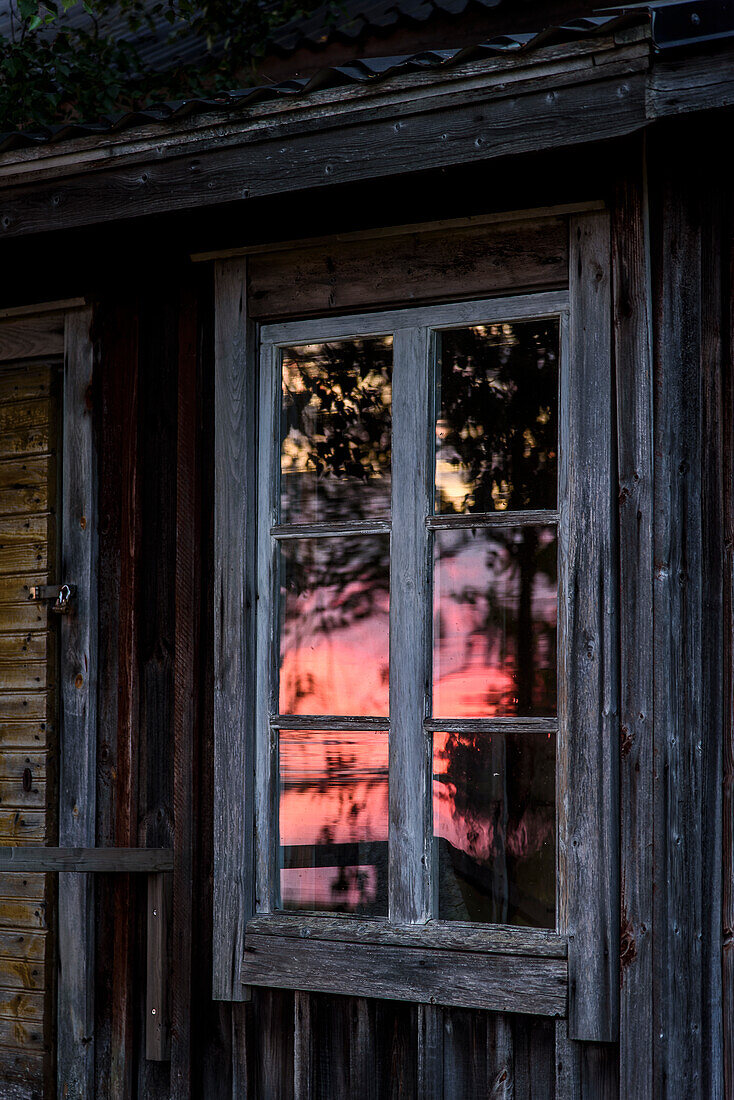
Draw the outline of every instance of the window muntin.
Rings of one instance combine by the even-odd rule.
[[[476,501],[466,502],[466,491],[463,511],[454,505],[454,511],[430,517],[432,500],[441,508],[441,496],[434,489],[431,435],[435,431],[436,419],[432,420],[431,407],[440,410],[441,384],[421,418],[425,431],[419,442],[412,440],[418,472],[423,465],[427,475],[425,486],[416,483],[416,497],[425,494],[427,505],[422,523],[427,558],[429,558],[434,537],[437,548],[464,539],[494,545],[494,552],[501,560],[503,549],[507,558],[507,547],[527,546],[528,540],[533,543],[533,557],[545,553],[545,583],[532,592],[528,607],[523,607],[531,632],[544,636],[538,646],[535,639],[531,646],[541,652],[528,701],[523,695],[517,674],[514,685],[504,668],[508,680],[505,707],[487,707],[483,712],[477,700],[471,708],[477,717],[477,727],[458,732],[454,728],[462,710],[449,704],[445,710],[440,705],[433,713],[445,715],[448,720],[430,719],[430,653],[426,652],[421,683],[426,687],[422,736],[425,752],[416,752],[415,728],[410,733],[413,748],[405,754],[394,739],[406,740],[404,714],[396,718],[395,695],[390,723],[384,710],[381,725],[390,728],[391,785],[396,778],[396,768],[411,770],[411,776],[399,775],[399,786],[404,790],[412,783],[425,790],[428,809],[420,823],[424,833],[424,849],[433,877],[424,909],[426,916],[482,922],[521,923],[551,928],[555,924],[555,869],[554,759],[556,720],[553,717],[555,695],[555,523],[558,520],[553,508],[539,510],[542,501],[556,503],[555,483],[550,491],[549,482],[554,481],[557,462],[557,406],[548,399],[549,384],[546,376],[541,387],[536,384],[534,397],[530,404],[542,429],[550,424],[541,447],[534,446],[535,438],[523,440],[523,456],[530,452],[531,466],[540,471],[531,492],[523,488],[522,503],[536,508],[516,522],[516,506],[511,515],[498,516],[502,530],[490,531],[486,512],[466,514]],[[287,657],[287,644],[281,654],[283,629],[270,649],[272,664],[268,668],[271,704],[267,715],[261,713],[258,718],[261,744],[272,758],[269,777],[270,800],[281,808],[275,814],[275,831],[282,834],[271,837],[281,854],[277,874],[274,866],[270,882],[258,885],[259,911],[268,912],[279,907],[321,912],[348,911],[384,915],[384,863],[387,852],[380,828],[375,829],[374,815],[359,808],[364,802],[357,793],[358,785],[365,780],[361,773],[364,770],[354,756],[345,768],[343,759],[361,742],[365,754],[385,697],[373,691],[364,693],[362,681],[372,681],[373,662],[368,658],[364,662],[359,685],[363,698],[375,702],[369,707],[351,705],[347,677],[341,688],[335,679],[333,693],[326,688],[317,704],[316,693],[309,691],[295,704],[293,691],[284,693],[282,656]],[[408,372],[422,369],[428,375],[434,362],[439,375],[448,350],[467,347],[464,336],[468,321],[475,327],[474,346],[480,326],[494,338],[490,356],[504,356],[516,377],[520,371],[519,360],[523,358],[516,354],[513,362],[513,338],[519,329],[519,320],[533,330],[529,343],[533,354],[524,354],[524,360],[533,362],[536,372],[552,376],[557,387],[561,315],[565,318],[565,295],[543,296],[547,313],[536,306],[532,298],[441,308],[434,311],[422,309],[358,320],[352,331],[349,320],[296,323],[264,329],[263,371],[264,421],[261,423],[261,459],[263,455],[263,423],[266,433],[273,406],[267,407],[282,384],[285,362],[288,372],[298,356],[315,358],[313,346],[316,343],[318,357],[323,361],[322,349],[329,345],[350,344],[347,354],[340,347],[339,357],[354,361],[360,344],[366,342],[366,335],[354,337],[352,332],[369,333],[368,324],[378,333],[382,351],[392,343],[386,329],[391,326],[395,335],[395,371],[400,371],[404,388]],[[445,799],[449,780],[454,779],[446,751],[453,745],[463,745],[463,760],[468,746],[476,757],[474,767],[464,768],[464,796],[473,775],[484,775],[497,785],[496,774],[487,772],[487,759],[504,759],[506,775],[500,777],[501,797],[495,797],[492,813],[505,823],[500,845],[496,828],[494,831],[494,846],[485,844],[475,851],[481,858],[478,861],[479,889],[471,904],[461,899],[455,860],[453,865],[446,842],[455,834],[456,822],[451,825],[450,800]],[[359,490],[367,487],[366,497],[374,486],[368,483],[389,478],[389,463],[372,455],[369,474],[350,482],[347,476],[334,478],[335,484],[325,489],[315,477],[311,497],[318,507],[300,507],[299,522],[308,521],[308,535],[327,545],[337,538],[342,541],[341,558],[347,562],[350,539],[356,547],[367,531],[371,536],[390,532],[387,510],[359,500]],[[285,542],[299,535],[298,524],[284,523],[269,489],[280,476],[282,485],[292,468],[284,468],[281,461],[265,481],[269,499],[261,502],[261,517],[269,517],[269,533],[261,525],[261,584],[263,580],[262,561],[282,561]],[[404,823],[399,822],[401,791],[389,798],[390,880],[390,919],[401,921],[399,880],[411,876],[415,879],[425,872],[425,868],[406,866]],[[309,720],[309,715],[326,716],[310,723],[312,740],[309,743],[318,758],[318,745],[328,742],[335,755],[331,766],[334,783],[330,783],[329,770],[323,750],[318,764],[314,758],[301,774],[294,770],[293,746],[297,743],[283,730],[285,707]],[[337,789],[341,807],[363,814],[364,828],[357,821],[356,839],[349,841],[344,821],[335,821],[324,794],[320,805],[314,792]],[[415,624],[415,645],[430,651],[430,582],[425,603],[423,625]],[[278,617],[276,610],[282,585],[280,566],[273,565],[273,573],[264,585],[274,594],[268,616],[273,627]],[[518,644],[508,629],[498,643],[506,664],[517,663]],[[304,850],[309,847],[293,839],[292,823],[300,816],[310,824],[310,856]],[[387,797],[387,769],[383,769],[371,796],[384,804]],[[513,498],[506,485],[500,485],[504,499],[496,493],[490,497],[497,513]],[[391,534],[394,552],[396,540],[404,540],[401,513],[393,507],[395,518]],[[339,570],[329,571],[329,550],[318,550],[323,560],[321,572],[333,581]],[[276,413],[276,430],[269,438],[288,439]],[[406,456],[405,430],[393,422],[393,432],[401,433],[402,455]],[[429,388],[424,381],[416,387],[418,404]],[[351,378],[363,379],[369,372],[354,366]],[[518,436],[518,416],[504,433]],[[524,876],[521,899],[518,902],[517,876]],[[458,313],[462,322],[451,329],[452,313]],[[530,822],[535,834],[529,846],[526,835]],[[415,727],[417,710],[413,707],[409,724]],[[318,596],[322,606],[328,605],[325,591]],[[538,339],[545,340],[542,355],[537,352]],[[511,584],[503,600],[512,604]],[[331,846],[335,862],[331,865],[327,849]],[[292,628],[297,629],[297,615],[291,615]],[[269,799],[258,800],[262,813]],[[327,433],[323,424],[312,435]],[[329,495],[339,503],[334,508],[328,503]],[[321,585],[323,589],[338,590],[338,585]],[[474,826],[488,815],[475,815]],[[512,617],[505,607],[505,627]],[[492,723],[497,718],[502,728],[494,730]],[[272,543],[263,555],[262,542]],[[261,672],[266,671],[261,656],[258,662]],[[515,528],[507,530],[507,522],[512,518]],[[488,494],[473,494],[481,502]],[[548,297],[553,298],[553,309],[548,309]],[[282,811],[288,797],[288,816]],[[442,530],[456,524],[458,531]],[[506,726],[517,721],[517,731]],[[276,687],[280,665],[280,691]],[[298,733],[308,733],[302,723]],[[387,614],[386,600],[380,614]],[[387,381],[385,377],[382,392],[387,392]],[[484,425],[488,422],[487,412],[483,412]],[[486,483],[486,470],[479,469]],[[446,317],[447,327],[439,327]]]

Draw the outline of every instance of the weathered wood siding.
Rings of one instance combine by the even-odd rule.
[[[42,332],[31,333],[26,317],[23,332],[4,341],[4,331],[14,328],[9,321],[0,327],[0,353],[26,351],[35,358],[0,363],[0,845],[42,844],[54,841],[56,781],[56,624],[46,605],[29,601],[30,585],[55,582],[56,534],[57,430],[61,360],[53,354],[41,354],[50,347]],[[0,1096],[40,1096],[51,1071],[54,988],[53,971],[54,953],[49,927],[55,885],[54,876],[35,873],[0,873]]]

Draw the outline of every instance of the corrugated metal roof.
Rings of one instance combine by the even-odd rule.
[[[421,25],[437,14],[456,16],[464,14],[469,7],[492,10],[505,4],[505,0],[345,0],[335,9],[327,5],[320,7],[309,17],[291,21],[272,34],[269,43],[277,52],[287,54],[301,48],[323,48],[327,43],[336,42],[351,43],[363,35],[371,33],[384,33],[400,25]]]
[[[433,50],[407,56],[362,59],[341,66],[325,68],[309,78],[293,79],[276,84],[245,88],[207,98],[198,98],[158,104],[111,119],[105,118],[93,123],[65,124],[35,132],[13,132],[0,134],[0,153],[34,145],[60,142],[71,138],[110,134],[155,123],[164,123],[203,113],[236,111],[277,99],[306,95],[322,89],[361,84],[373,84],[392,76],[452,67],[494,56],[526,53],[547,45],[607,35],[623,27],[646,24],[648,15],[637,12],[581,18],[537,32],[514,35],[503,35],[480,44],[455,50]]]

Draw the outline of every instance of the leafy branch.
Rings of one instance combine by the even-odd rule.
[[[272,32],[289,21],[307,15],[311,0],[76,0],[9,0],[4,32],[0,32],[0,131],[41,128],[76,121],[90,122],[164,100],[208,96],[256,82],[258,65]],[[197,62],[182,64],[177,59],[177,46],[198,42]],[[168,59],[164,64],[147,61],[151,46]],[[333,18],[339,6],[329,9]]]

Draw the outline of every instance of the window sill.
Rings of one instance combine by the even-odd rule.
[[[566,1016],[567,986],[567,947],[565,938],[551,931],[503,926],[487,926],[435,921],[419,926],[396,926],[381,920],[280,913],[255,917],[247,923],[241,978],[243,984],[462,1007],[559,1017]]]

